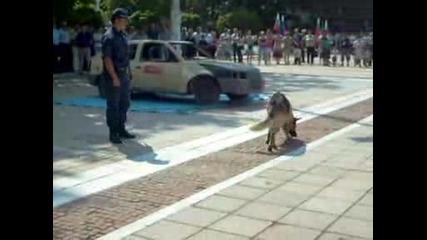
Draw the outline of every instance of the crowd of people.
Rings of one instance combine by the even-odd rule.
[[[57,25],[54,20],[53,27],[53,72],[56,73],[72,72],[83,73],[89,71],[90,58],[101,51],[101,43],[102,37],[107,27],[103,28],[95,28],[89,24],[85,24],[69,26],[66,21],[64,21]],[[166,40],[170,39],[170,32],[166,24],[156,23],[151,23],[139,29],[129,29],[128,34],[128,39],[161,39]]]
[[[250,30],[244,32],[238,28],[226,29],[220,33],[214,30],[210,31],[203,31],[201,27],[195,29],[183,27],[181,39],[192,42],[205,50],[216,59],[251,64],[255,63],[269,65],[274,61],[277,64],[292,65],[312,65],[316,63],[326,66],[348,66],[371,67],[373,63],[373,32],[356,34],[340,33],[331,34],[325,31],[319,34],[314,34],[312,30],[300,29],[295,29],[291,32],[280,34],[268,29],[255,34]],[[53,73],[72,72],[82,73],[89,70],[90,58],[101,50],[101,41],[105,28],[93,28],[88,24],[78,25],[71,27],[64,21],[57,26],[54,22],[53,29]],[[159,39],[166,40],[170,39],[170,29],[167,24],[153,23],[138,29],[128,29],[128,39]]]
[[[95,28],[87,24],[77,25],[72,27],[68,26],[67,22],[63,20],[58,27],[54,21],[53,28],[53,73],[75,72],[82,73],[89,70],[90,59],[96,52],[101,50],[101,41],[104,29],[100,28]]]
[[[338,33],[330,34],[325,31],[316,35],[310,30],[302,29],[295,29],[282,35],[274,32],[268,29],[265,31],[260,31],[258,35],[254,35],[250,29],[246,33],[236,28],[232,29],[225,29],[222,33],[218,34],[214,30],[206,33],[189,28],[183,31],[183,39],[192,42],[208,51],[217,59],[252,64],[255,58],[259,66],[262,62],[266,65],[271,64],[273,60],[278,64],[291,65],[289,64],[299,65],[304,64],[313,65],[317,57],[320,64],[326,66],[348,66],[371,67],[373,63],[373,32],[356,34]]]

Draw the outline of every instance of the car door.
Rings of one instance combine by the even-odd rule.
[[[163,44],[162,48],[162,52],[164,56],[163,62],[158,63],[162,66],[163,72],[161,76],[161,86],[159,86],[163,91],[173,93],[179,93],[180,89],[182,89],[182,82],[181,80],[182,76],[182,72],[184,68],[182,64],[184,63],[176,56],[176,52],[172,51],[170,45]]]
[[[163,42],[153,42],[149,43],[145,43],[141,55],[141,59],[140,64],[141,70],[149,82],[143,83],[150,88],[150,91],[158,92],[171,93],[176,93],[177,91],[178,81],[181,77],[182,67],[174,52],[170,49],[168,45]]]
[[[149,42],[145,42],[140,46],[140,50],[138,56],[136,56],[134,61],[131,61],[131,65],[133,76],[134,81],[133,82],[133,87],[139,91],[150,92],[156,91],[158,87],[159,82],[161,81],[161,77],[163,70],[162,66],[159,66],[156,61],[149,53],[152,52],[153,44]]]

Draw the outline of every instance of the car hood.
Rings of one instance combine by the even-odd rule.
[[[215,68],[216,69],[223,69],[235,71],[249,71],[257,69],[255,67],[242,64],[238,63],[226,62],[215,60],[205,59],[207,60],[197,60],[198,64],[205,67],[209,69]]]

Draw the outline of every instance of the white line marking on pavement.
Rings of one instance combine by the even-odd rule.
[[[149,175],[153,173],[194,159],[238,144],[258,137],[264,135],[267,131],[257,132],[253,132],[249,130],[249,126],[244,126],[220,133],[198,139],[174,146],[163,148],[155,153],[145,154],[139,157],[135,161],[125,160],[115,163],[102,166],[73,176],[56,179],[53,182],[53,208],[100,191],[116,186],[128,181]],[[373,90],[369,89],[349,95],[341,97],[313,106],[305,108],[300,112],[295,110],[296,116],[301,117],[300,123],[314,118],[319,115],[326,114],[370,98],[373,96]],[[153,161],[167,161],[167,164],[154,164]]]
[[[258,166],[240,174],[208,188],[180,201],[166,207],[156,212],[125,226],[103,236],[96,240],[117,240],[132,234],[167,217],[184,209],[215,194],[244,180],[254,176],[285,161],[292,159],[294,156],[281,156],[276,158]],[[370,123],[373,119],[373,115],[370,116],[339,130],[334,132],[306,145],[306,151],[311,150],[333,139],[343,135],[359,127],[363,126],[362,124]],[[291,152],[298,152],[302,148],[299,148]]]
[[[296,80],[300,80],[303,82],[307,80],[315,79],[316,80],[323,80],[339,82],[347,82],[351,81],[356,82],[373,82],[373,78],[365,77],[352,77],[326,76],[303,75],[302,75],[295,75],[291,77],[289,77],[289,79]],[[263,77],[267,80],[273,82],[275,81],[274,78],[275,77],[279,77],[277,75],[273,77]],[[281,76],[279,75],[281,77],[285,79],[290,75],[282,74]],[[286,86],[286,79],[282,84]]]

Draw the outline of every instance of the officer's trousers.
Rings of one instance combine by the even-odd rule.
[[[107,84],[106,91],[106,99],[107,103],[106,118],[107,125],[111,132],[117,133],[125,130],[125,125],[127,118],[127,112],[130,106],[130,99],[131,89],[129,77],[127,72],[118,72],[120,80],[120,87],[114,87],[112,79],[106,74],[105,79]]]

